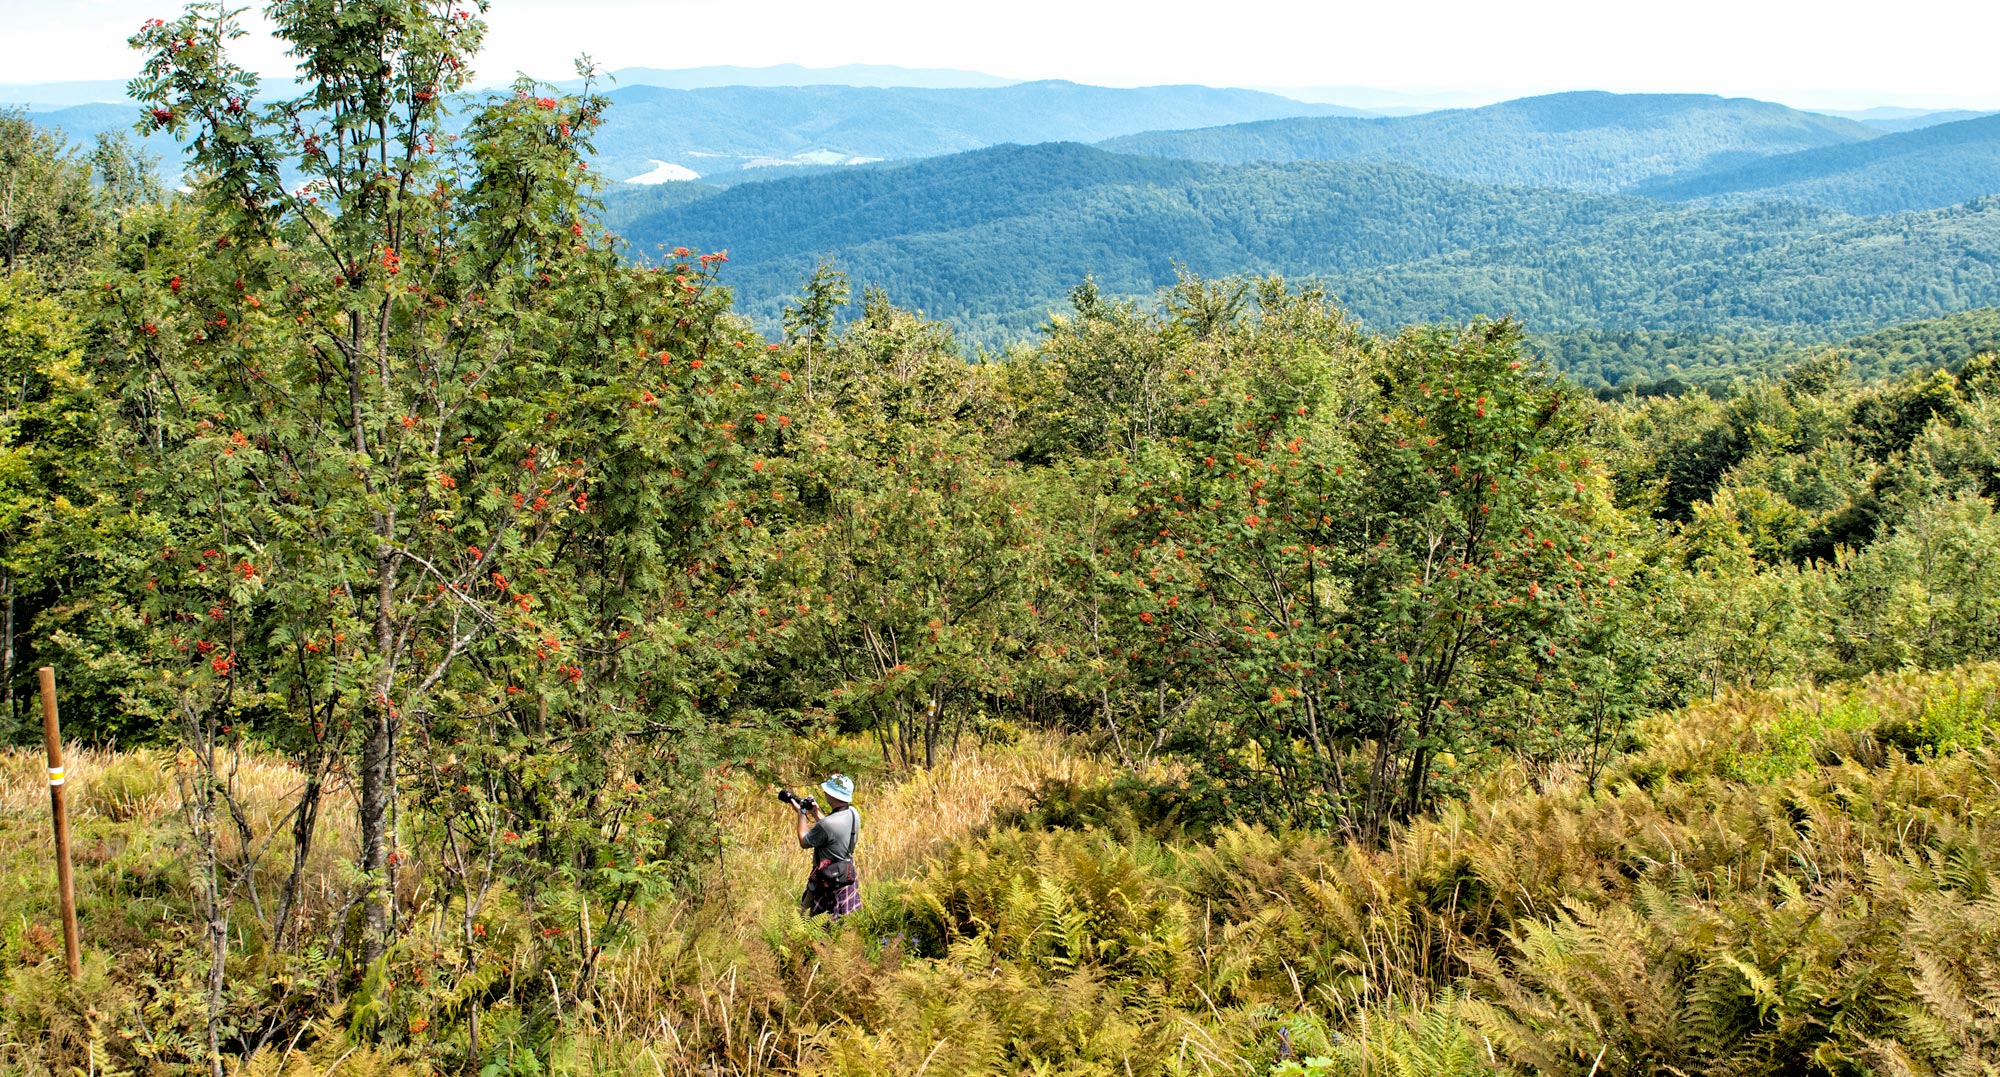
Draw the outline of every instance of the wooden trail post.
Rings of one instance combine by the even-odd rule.
[[[56,870],[68,973],[73,982],[82,975],[71,859],[70,835],[66,804],[66,774],[60,735],[53,668],[45,666],[39,670],[53,825],[56,849]]]

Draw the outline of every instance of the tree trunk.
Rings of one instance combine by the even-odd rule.
[[[221,1046],[221,1036],[226,978],[226,962],[228,943],[228,916],[219,897],[220,886],[219,867],[214,846],[214,830],[212,826],[208,833],[207,861],[206,868],[210,893],[210,914],[207,926],[211,957],[208,987],[207,1041],[211,1077],[225,1077]],[[213,812],[212,804],[207,811]]]
[[[1418,813],[1427,790],[1428,778],[1434,754],[1430,747],[1421,744],[1412,754],[1405,777],[1402,803],[1395,813],[1397,821],[1407,821]],[[1420,732],[1419,736],[1428,736],[1428,730]]]
[[[278,903],[277,936],[281,947],[297,941],[301,934],[295,923],[304,886],[306,870],[316,831],[317,816],[322,797],[324,778],[324,750],[316,748],[304,763],[306,781],[292,824],[293,848],[292,865]]]
[[[389,763],[393,750],[393,722],[388,704],[379,699],[372,708],[374,720],[362,752],[359,817],[362,862],[361,867],[368,880],[364,906],[364,933],[361,952],[364,966],[372,965],[385,951],[390,919],[388,905],[393,898],[387,887],[388,832],[391,773]]]
[[[366,880],[361,953],[364,967],[372,966],[386,950],[391,923],[390,904],[395,899],[388,875],[391,816],[394,773],[392,768],[396,725],[391,693],[394,687],[395,631],[393,620],[396,553],[387,544],[395,529],[393,514],[378,524],[384,544],[378,553],[375,605],[376,644],[383,663],[369,709],[372,721],[362,749],[359,812],[361,864]]]
[[[939,734],[939,715],[936,697],[934,694],[926,708],[923,720],[923,734],[925,765],[926,770],[935,768]]]
[[[4,709],[6,734],[11,736],[16,726],[15,675],[15,601],[13,581],[10,573],[0,574],[0,591],[4,591],[4,640],[0,642],[0,651],[4,651],[4,674],[0,674],[3,678],[4,688],[0,688],[0,694],[4,694]]]
[[[1098,693],[1101,713],[1105,727],[1111,735],[1123,768],[1129,772],[1134,770],[1133,759],[1124,742],[1113,709],[1108,688],[1100,686]]]
[[[196,895],[211,963],[205,987],[205,1037],[210,1077],[225,1077],[220,1038],[224,1020],[228,923],[222,879],[217,816],[217,778],[214,738],[206,720],[189,714],[184,715],[197,766],[181,787],[196,848],[200,883]]]
[[[1379,845],[1386,830],[1386,825],[1394,804],[1396,772],[1396,753],[1395,742],[1401,731],[1394,722],[1387,723],[1378,731],[1375,758],[1372,766],[1367,800],[1368,812],[1363,826],[1369,845]]]

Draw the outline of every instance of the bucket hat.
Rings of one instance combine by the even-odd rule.
[[[820,785],[820,789],[830,797],[848,803],[852,803],[854,799],[854,781],[846,775],[835,773]]]

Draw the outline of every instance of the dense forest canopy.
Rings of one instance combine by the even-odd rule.
[[[485,27],[474,11],[417,0],[277,0],[268,13],[307,79],[268,90],[231,58],[236,16],[210,5],[141,26],[143,123],[194,146],[195,185],[169,194],[123,142],[80,153],[13,116],[0,123],[6,270],[0,289],[0,591],[6,602],[0,733],[34,743],[33,669],[59,669],[67,733],[86,747],[77,784],[88,974],[69,983],[56,956],[42,847],[7,826],[0,1057],[27,1073],[1220,1074],[1974,1071],[2000,1048],[1988,1003],[2000,982],[1995,732],[2000,715],[2000,358],[1995,339],[1995,201],[1876,219],[1796,207],[1663,208],[1640,199],[1466,184],[1394,165],[1311,162],[1244,169],[1042,145],[734,189],[671,205],[602,207],[589,156],[612,102],[525,81],[455,119]],[[839,770],[864,780],[866,905],[836,925],[799,915],[791,825],[770,787]],[[971,362],[952,311],[1030,333]],[[8,803],[39,804],[41,776],[19,752],[0,775]]]
[[[1315,160],[1394,163],[1473,183],[1564,188],[1610,194],[1658,177],[1696,175],[1749,160],[1869,141],[1879,133],[1859,123],[1756,100],[1698,95],[1625,95],[1596,92],[1573,92],[1512,100],[1481,108],[1382,118],[1293,117],[1186,131],[1154,131],[1105,140],[1101,148],[1120,153],[1230,164]]]
[[[1373,327],[1512,312],[1538,331],[1681,331],[1711,336],[1773,334],[1816,343],[2000,302],[2000,205],[1990,198],[1945,210],[1866,218],[1786,204],[1695,208],[1636,198],[1465,184],[1400,166],[1310,162],[1235,167],[1116,155],[1077,145],[1007,147],[905,164],[746,185],[697,199],[621,193],[607,203],[607,221],[642,259],[669,241],[729,248],[740,310],[771,325],[795,283],[825,257],[990,347],[1029,338],[1075,281],[1088,274],[1109,295],[1146,298],[1183,268],[1206,275],[1273,273],[1321,281]]]
[[[1946,207],[2000,190],[2000,114],[1974,117],[1862,142],[1805,150],[1687,176],[1670,176],[1636,187],[1637,192],[1664,199],[1718,201],[1776,200],[1823,206],[1853,213],[1877,214]]]
[[[1832,344],[1805,344],[1769,333],[1756,336],[1708,336],[1690,332],[1586,330],[1538,335],[1533,341],[1536,350],[1578,384],[1608,396],[1682,394],[1697,386],[1724,393],[1738,379],[1778,375],[1822,352],[1837,355],[1859,381],[1883,381],[1909,373],[1937,369],[1956,370],[1983,353],[2000,351],[2000,308],[1988,307],[1891,327]]]
[[[1907,130],[1791,110],[1768,102],[1692,95],[1629,95],[1568,93],[1403,118],[1286,118],[1196,130],[1148,132],[1105,140],[1100,147],[1114,152],[1232,164],[1313,160],[1350,160],[1403,164],[1466,181],[1641,194],[1670,201],[1780,201],[1870,215],[1942,208],[2000,191],[2000,118],[1973,112],[1937,114],[1936,120]]]

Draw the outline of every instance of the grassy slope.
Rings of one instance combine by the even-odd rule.
[[[871,783],[863,804],[868,908],[842,929],[801,922],[791,908],[801,868],[784,811],[744,784],[725,791],[740,821],[707,904],[648,909],[632,939],[605,956],[600,989],[542,1061],[554,1073],[748,1073],[1267,1073],[1279,1062],[1281,1028],[1298,1053],[1324,1055],[1308,1072],[1476,1072],[1489,1044],[1504,1071],[1583,1074],[1600,1050],[1612,1073],[1661,1060],[1693,1072],[1800,1073],[1812,1054],[1879,1067],[1902,1055],[1931,1066],[2000,1047],[1983,1010],[2000,980],[2000,909],[1981,899],[2000,879],[2000,759],[1991,748],[2000,714],[2000,666],[1940,674],[1901,674],[1848,685],[1737,695],[1652,721],[1594,791],[1571,768],[1527,772],[1509,763],[1471,781],[1468,798],[1371,853],[1312,835],[1276,836],[1216,819],[1190,833],[1161,813],[1178,789],[1169,774],[1109,787],[1106,767],[1039,738],[974,752],[928,775]],[[0,1064],[29,1075],[86,1062],[139,1035],[169,1036],[176,1015],[158,976],[188,913],[163,758],[81,753],[74,768],[89,976],[65,998],[50,916],[36,759],[16,753],[0,769],[0,857],[6,857]],[[334,1022],[284,1072],[422,1072],[420,1035],[349,1052]],[[252,763],[253,782],[285,782],[283,770]],[[1024,816],[1023,789],[1045,790]]]

